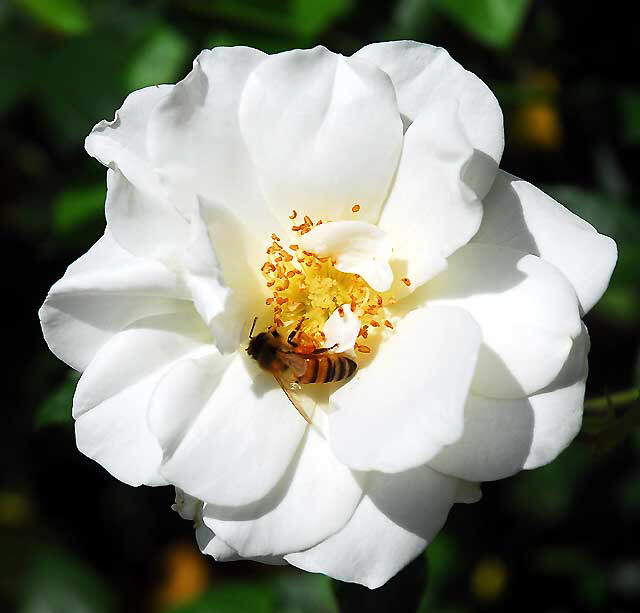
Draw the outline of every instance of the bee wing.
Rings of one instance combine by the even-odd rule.
[[[274,377],[288,398],[296,409],[309,425],[313,422],[302,406],[302,399],[295,391],[292,387],[295,383],[288,381],[278,374],[274,372]]]

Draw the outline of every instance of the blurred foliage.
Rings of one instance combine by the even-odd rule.
[[[72,400],[76,385],[80,377],[80,373],[70,370],[65,378],[57,387],[50,391],[38,408],[34,416],[34,422],[37,427],[41,427],[54,424],[68,424],[72,421],[70,409]]]
[[[640,552],[634,536],[640,528],[640,439],[637,401],[619,402],[621,390],[640,385],[640,181],[640,87],[637,81],[635,20],[623,5],[591,11],[545,0],[396,0],[392,2],[353,0],[12,0],[0,4],[0,113],[3,241],[7,296],[12,297],[7,342],[12,358],[0,457],[0,610],[52,613],[267,611],[281,613],[334,613],[353,609],[413,611],[428,612],[513,611],[636,611],[640,609]],[[592,339],[588,395],[604,398],[588,405],[582,437],[550,465],[501,482],[485,484],[483,502],[454,507],[447,525],[420,560],[383,589],[371,593],[349,585],[335,589],[326,577],[251,563],[215,564],[194,549],[192,527],[169,510],[172,494],[164,488],[130,488],[114,480],[75,449],[70,408],[78,376],[49,356],[34,315],[48,288],[104,230],[105,170],[83,152],[83,140],[95,122],[111,118],[131,89],[182,79],[200,49],[215,45],[251,45],[270,53],[320,44],[347,55],[373,40],[411,38],[444,46],[466,67],[491,84],[505,114],[506,144],[503,167],[541,186],[570,209],[616,240],[621,257],[607,293],[587,319]]]

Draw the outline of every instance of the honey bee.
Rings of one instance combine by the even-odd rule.
[[[311,419],[293,394],[300,384],[325,383],[344,380],[352,375],[357,369],[357,363],[342,353],[332,352],[336,345],[330,348],[317,348],[300,345],[294,340],[300,329],[303,319],[298,323],[295,329],[291,331],[285,342],[275,328],[252,337],[257,317],[253,323],[249,336],[250,341],[246,352],[258,362],[259,366],[273,375],[300,415],[310,424]]]

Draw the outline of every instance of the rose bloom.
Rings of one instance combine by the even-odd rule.
[[[52,288],[39,314],[50,350],[82,374],[72,404],[78,448],[126,484],[176,486],[176,511],[195,522],[199,547],[218,560],[245,558],[294,566],[374,588],[381,585],[423,551],[443,525],[453,503],[479,500],[479,482],[497,479],[553,461],[580,429],[587,368],[588,334],[580,319],[603,295],[616,260],[616,244],[529,183],[498,169],[504,143],[502,111],[487,86],[438,47],[412,42],[371,44],[348,58],[319,47],[270,55],[243,46],[202,51],[188,76],[178,84],[149,87],[130,94],[112,122],[99,122],[86,140],[87,151],[107,167],[106,233]],[[295,351],[323,370],[320,380],[288,391],[311,424],[297,411],[271,372],[247,354],[251,324],[257,316],[255,334],[277,331],[282,351]],[[356,374],[327,371],[327,359],[340,352],[357,362]]]

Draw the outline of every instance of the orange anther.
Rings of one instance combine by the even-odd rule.
[[[383,302],[383,300],[381,296],[379,295],[377,295],[377,302],[378,306],[382,306]]]
[[[394,328],[393,324],[388,320],[384,320],[384,325],[389,328],[392,329]]]
[[[338,308],[339,316],[342,317],[344,317],[344,310],[342,306],[341,306],[339,307]]]
[[[293,244],[289,245],[289,247],[291,250],[295,251],[299,249],[299,246],[296,244]]]
[[[280,305],[287,303],[289,299],[288,297],[278,297],[276,300],[277,304]]]
[[[353,206],[351,210],[352,210],[353,213],[355,213],[359,212],[361,207],[359,206],[361,205],[357,204]]]
[[[274,233],[272,233],[271,238],[275,241],[280,241],[280,238]]]
[[[272,280],[266,283],[267,288],[268,287],[272,287],[275,284],[275,280]]]
[[[288,271],[286,274],[287,277],[290,278],[294,277],[297,271],[295,270],[290,270],[292,271]]]
[[[411,284],[411,282],[409,278],[405,277],[401,279],[402,283],[404,283],[408,288]]]
[[[267,298],[265,302],[266,304],[267,305],[271,305],[273,303],[274,299],[275,298],[268,298],[268,300]]]
[[[304,217],[304,221],[306,225],[311,226],[313,226],[313,222],[312,222],[311,218],[305,215]]]
[[[368,346],[364,345],[356,344],[355,347],[356,350],[362,353],[363,353],[367,354],[371,352],[371,350]]]
[[[381,325],[375,320],[371,320],[370,323],[371,326],[374,327],[378,327]]]
[[[288,217],[292,220],[296,218],[297,214],[296,210],[292,210],[292,214]]]

